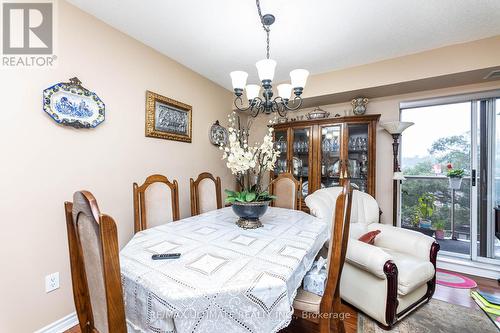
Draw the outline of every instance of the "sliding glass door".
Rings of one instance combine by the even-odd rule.
[[[406,179],[401,186],[401,227],[415,230],[436,238],[441,247],[441,253],[445,252],[466,258],[470,258],[471,254],[471,157],[471,102],[463,102],[440,105],[434,105],[401,110],[401,121],[410,121],[416,123],[404,132],[402,140],[402,168]],[[451,188],[446,174],[448,165],[465,171],[459,187],[455,189]]]
[[[495,119],[494,154],[493,181],[492,188],[494,209],[493,224],[495,226],[494,237],[494,256],[496,259],[500,259],[500,240],[497,238],[500,237],[500,98],[495,99],[495,106],[494,115]]]
[[[500,98],[488,96],[472,95],[467,99],[462,96],[406,103],[401,109],[401,120],[412,121],[415,125],[407,129],[403,135],[401,147],[402,168],[407,180],[402,183],[400,208],[401,226],[434,236],[441,246],[441,254],[486,262],[500,263],[500,242],[496,237],[495,231],[500,237],[500,230],[495,229],[495,213],[500,217]],[[446,174],[449,166],[455,169],[465,170],[460,184],[452,184]]]
[[[476,115],[476,152],[473,156],[477,187],[476,190],[477,194],[475,197],[477,209],[472,220],[476,245],[473,249],[472,254],[472,259],[480,261],[489,262],[496,259],[500,259],[500,242],[496,236],[496,232],[500,231],[496,229],[495,218],[500,202],[500,198],[499,194],[500,188],[500,117],[498,114],[500,111],[499,98],[488,98],[475,101],[473,107],[473,111]]]

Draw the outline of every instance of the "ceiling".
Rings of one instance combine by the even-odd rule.
[[[373,62],[458,43],[500,35],[500,0],[349,0],[261,0],[262,13],[273,13],[277,20],[271,28],[271,57],[278,62],[275,81],[289,80],[289,71],[296,68],[305,68],[314,74]],[[229,72],[233,70],[245,70],[250,74],[249,82],[257,82],[255,62],[265,57],[265,35],[260,24],[254,0],[68,0],[78,7],[226,88],[231,89]]]

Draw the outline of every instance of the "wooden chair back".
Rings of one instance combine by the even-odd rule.
[[[328,256],[328,273],[327,282],[325,287],[325,291],[320,304],[320,313],[326,313],[333,314],[342,312],[341,300],[339,287],[347,249],[349,234],[352,204],[352,189],[349,180],[343,180],[343,188],[336,201],[335,214],[333,218],[332,228]],[[345,332],[344,322],[337,317],[331,316],[334,317],[333,324],[335,332]],[[330,328],[331,322],[320,321],[320,333],[325,333],[330,332]]]
[[[96,200],[90,192],[84,191],[74,193],[73,202],[65,202],[65,210],[74,301],[81,333],[127,333],[122,287],[121,282],[117,230],[114,220],[109,216],[100,213]]]
[[[199,174],[196,180],[190,177],[190,187],[191,209],[192,216],[198,215],[209,211],[222,208],[222,204],[221,181],[220,177],[215,177],[210,173],[204,172]]]
[[[162,175],[155,174],[147,177],[144,183],[140,186],[136,183],[133,184],[134,220],[134,230],[136,233],[149,227],[160,225],[172,221],[176,221],[180,219],[179,206],[179,197],[177,180],[169,181],[168,178]],[[168,197],[170,197],[170,204],[168,198]]]
[[[277,207],[297,210],[301,210],[302,206],[300,197],[301,197],[302,180],[298,180],[290,173],[281,173],[271,182],[270,186],[270,190],[271,194],[278,197],[272,202],[272,206]]]

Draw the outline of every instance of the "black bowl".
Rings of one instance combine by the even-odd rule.
[[[246,203],[240,202],[232,202],[232,208],[235,214],[239,217],[243,219],[250,220],[257,220],[264,215],[268,208],[270,201],[264,201],[260,202],[250,202]]]

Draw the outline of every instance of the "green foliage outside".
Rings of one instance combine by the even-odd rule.
[[[464,170],[460,169],[452,169],[447,172],[447,177],[454,178],[462,178],[465,172]]]
[[[470,144],[470,132],[465,133],[465,134],[457,136],[452,136],[441,138],[432,143],[431,147],[428,150],[429,155],[413,166],[404,168],[403,171],[405,175],[434,176],[433,165],[440,164],[443,171],[447,169],[446,165],[451,162],[455,170],[470,170],[470,153],[471,149]],[[468,175],[466,172],[464,175]]]
[[[438,225],[444,224],[444,230],[451,230],[450,212],[451,208],[451,192],[448,179],[443,173],[442,177],[426,178],[414,178],[408,177],[402,184],[402,224],[409,226],[418,226],[419,220],[424,217],[432,221],[434,229]],[[470,132],[461,135],[444,137],[435,141],[428,150],[429,154],[410,167],[403,167],[404,176],[436,176],[433,167],[436,163],[440,165],[442,172],[446,172],[446,165],[451,162],[455,170],[470,170]],[[460,190],[455,191],[455,228],[467,229],[470,224],[470,180],[466,172]],[[432,212],[426,207],[431,196],[433,199]]]
[[[423,193],[418,199],[418,208],[417,206],[418,213],[420,218],[424,220],[430,219],[433,215],[435,208],[435,202],[434,204],[435,199],[434,195],[431,193]]]
[[[433,228],[436,230],[444,230],[446,222],[442,220],[438,220],[440,221],[436,221],[433,225]]]

